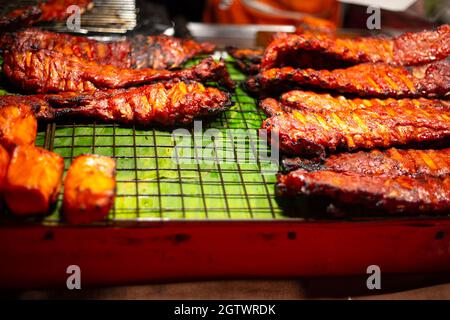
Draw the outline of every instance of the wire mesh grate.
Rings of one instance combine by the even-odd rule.
[[[92,9],[83,13],[80,17],[80,29],[76,30],[68,29],[66,21],[59,21],[48,23],[47,22],[37,24],[49,30],[63,32],[74,32],[83,33],[92,32],[118,34],[123,34],[134,29],[137,25],[137,10],[135,0],[93,0],[93,5]],[[10,12],[15,9],[37,4],[46,1],[36,0],[19,0],[15,1],[5,0],[0,0],[0,14],[5,14]]]
[[[185,129],[189,133],[187,145],[180,145],[172,131],[164,131],[151,128],[124,127],[116,124],[95,123],[49,124],[45,130],[39,132],[37,143],[60,154],[65,158],[66,170],[75,156],[86,153],[92,153],[114,157],[117,164],[117,195],[114,207],[109,216],[109,221],[170,220],[227,220],[278,219],[283,217],[274,197],[275,174],[279,166],[268,159],[262,160],[257,158],[255,148],[264,149],[259,151],[268,153],[270,148],[260,140],[258,131],[265,116],[258,108],[254,99],[238,88],[232,97],[236,104],[229,110],[210,120],[201,122],[201,135],[214,128],[219,134],[213,139],[205,139],[199,142],[195,137],[196,132],[193,127]],[[241,81],[245,76],[234,67],[231,60],[227,57],[227,66],[233,80]],[[60,222],[61,198],[54,213],[46,218],[45,222]]]

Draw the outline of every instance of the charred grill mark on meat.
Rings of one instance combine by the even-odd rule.
[[[176,79],[185,80],[210,81],[217,81],[230,88],[234,87],[225,66],[224,62],[216,62],[211,58],[205,59],[197,65],[191,68],[177,71],[146,69],[128,69],[105,65],[101,66],[94,62],[86,61],[76,57],[46,50],[37,51],[6,52],[4,56],[4,63],[3,67],[4,73],[11,82],[25,91],[46,93],[50,92],[73,91],[79,92],[92,91],[99,89],[120,88],[159,81],[164,81]]]
[[[16,9],[4,16],[0,17],[0,27],[3,30],[12,30],[16,28],[34,24],[40,22],[61,21],[67,18],[72,13],[67,12],[67,8],[72,5],[77,5],[80,9],[81,13],[92,8],[93,6],[93,0],[49,0],[45,2],[39,2],[39,4]]]
[[[326,153],[341,150],[373,149],[380,147],[385,148],[398,145],[407,145],[420,142],[442,141],[450,136],[450,107],[448,101],[419,99],[406,99],[390,101],[368,100],[372,105],[368,108],[363,107],[354,109],[338,108],[334,110],[317,110],[317,106],[306,101],[297,109],[285,109],[282,104],[271,98],[262,101],[260,105],[265,112],[272,116],[263,122],[262,128],[268,130],[268,134],[279,134],[280,149],[287,154],[296,155],[322,155]],[[351,104],[352,100],[344,102]]]
[[[297,61],[306,53],[314,53],[316,57],[323,56],[327,58],[346,63],[357,64],[367,62],[374,63],[381,62],[394,65],[419,65],[446,58],[450,53],[450,25],[444,25],[434,30],[428,30],[417,33],[406,33],[396,38],[390,39],[372,37],[351,39],[347,38],[331,37],[324,34],[308,34],[279,36],[267,47],[261,65],[264,70],[276,67],[289,66],[298,66]]]
[[[388,97],[398,98],[407,97],[444,97],[450,90],[450,63],[444,60],[424,66],[408,69],[404,67],[396,67],[383,64],[363,64],[343,69],[328,70],[294,69],[290,67],[269,69],[248,80],[245,87],[251,92],[258,93],[277,91],[281,88],[299,87],[307,85],[324,89],[334,90],[343,93],[355,94],[361,96]]]
[[[192,40],[187,40],[163,35],[155,36],[147,36],[139,35],[128,38],[126,40],[105,42],[93,40],[86,37],[76,36],[66,34],[49,32],[33,28],[14,33],[6,33],[0,37],[0,48],[20,51],[45,49],[71,55],[101,64],[111,65],[124,68],[138,68],[167,69],[180,67],[186,61],[196,55],[201,54],[209,54],[214,51],[215,46],[209,43],[198,43]]]
[[[279,102],[282,111],[302,110],[306,110],[314,112],[327,112],[352,111],[358,109],[364,109],[371,110],[375,112],[380,108],[388,107],[395,109],[400,109],[411,104],[422,107],[435,108],[436,106],[446,108],[450,108],[450,101],[446,100],[442,100],[422,98],[412,99],[408,98],[400,99],[386,98],[388,99],[369,98],[347,98],[341,95],[333,95],[326,93],[317,93],[309,91],[296,90],[292,90],[281,95]],[[271,115],[274,113],[268,108],[267,114]]]
[[[201,84],[196,82],[168,82],[154,84],[136,88],[112,90],[105,92],[101,90],[90,95],[86,94],[79,96],[72,93],[66,93],[50,95],[20,96],[6,96],[0,97],[0,106],[19,103],[28,105],[34,109],[38,119],[51,121],[76,116],[125,124],[136,124],[146,126],[156,125],[163,126],[185,125],[191,123],[194,119],[217,114],[225,110],[232,105],[229,94],[212,87],[205,87]]]
[[[232,47],[227,47],[227,51],[234,59],[235,63],[240,70],[247,74],[255,74],[259,72],[260,68],[261,59],[264,52],[263,50],[243,49],[239,49]]]
[[[299,169],[288,174],[276,176],[278,181],[276,188],[277,197],[288,198],[300,196],[308,196],[323,197],[328,200],[335,206],[344,206],[356,208],[366,208],[394,214],[403,213],[415,214],[428,213],[448,213],[450,209],[450,176],[440,177],[425,176],[415,177],[401,175],[392,177],[385,175],[365,175],[353,172],[338,172],[327,170],[309,172],[303,169]]]
[[[301,169],[309,171],[316,171],[325,170],[337,172],[350,172],[363,175],[383,175],[393,177],[404,175],[415,177],[426,175],[434,177],[441,177],[450,176],[450,148],[436,150],[432,149],[423,150],[390,148],[386,150],[373,150],[368,152],[362,151],[351,153],[343,153],[332,155],[324,159],[287,158],[283,160],[283,165],[290,170]]]

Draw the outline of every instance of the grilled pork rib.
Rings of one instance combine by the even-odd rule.
[[[406,145],[421,142],[441,141],[447,139],[450,135],[450,101],[420,99],[382,100],[373,99],[365,101],[358,106],[358,100],[353,100],[342,97],[333,98],[332,96],[309,93],[310,98],[303,101],[297,101],[298,106],[294,108],[292,103],[286,107],[272,98],[265,99],[260,104],[261,108],[271,116],[263,122],[262,128],[268,130],[269,134],[279,134],[280,149],[287,154],[296,155],[323,155],[324,153],[342,150],[372,149],[380,147],[384,148],[399,145]],[[318,110],[317,104],[311,102],[316,94],[319,101],[330,101],[322,110]],[[344,105],[355,105],[355,108],[345,108]]]
[[[0,38],[0,48],[4,50],[18,51],[37,50],[44,49],[58,52],[69,55],[73,55],[82,59],[96,62],[100,64],[111,65],[123,68],[138,68],[166,69],[179,67],[187,60],[198,54],[208,54],[214,52],[215,46],[208,43],[198,43],[192,40],[181,39],[162,35],[158,36],[145,36],[139,35],[125,39],[127,40],[105,42],[93,40],[86,37],[76,36],[66,34],[50,32],[32,28],[21,31],[12,33],[5,33]]]
[[[279,36],[267,47],[261,65],[264,70],[285,66],[298,66],[297,61],[305,54],[313,54],[317,57],[324,57],[338,62],[356,64],[368,62],[373,63],[380,62],[395,65],[419,65],[446,58],[450,53],[450,25],[444,25],[434,30],[429,30],[416,33],[406,33],[396,38],[390,39],[370,37],[362,38],[346,38],[332,37],[322,34],[298,34]]]
[[[205,87],[201,84],[196,82],[168,82],[154,84],[136,88],[111,90],[107,91],[98,91],[92,94],[77,95],[73,93],[27,96],[0,96],[0,106],[15,104],[27,105],[33,108],[39,120],[56,120],[72,116],[77,116],[125,124],[137,124],[147,126],[153,125],[166,126],[182,125],[189,124],[196,118],[217,114],[231,106],[230,95],[212,87]]]
[[[232,47],[227,47],[228,54],[234,58],[235,63],[240,70],[247,74],[254,74],[258,73],[260,69],[260,65],[263,53],[263,50],[243,49],[239,49]]]
[[[122,68],[106,65],[100,65],[96,63],[60,53],[47,50],[37,51],[5,51],[3,69],[4,73],[11,82],[25,91],[42,93],[72,91],[76,92],[91,91],[99,89],[120,88],[159,81],[178,79],[185,80],[208,81],[217,81],[225,85],[229,88],[233,88],[234,84],[231,80],[223,62],[216,62],[211,58],[205,59],[197,65],[191,68],[177,71],[146,69],[139,70]]]
[[[297,169],[287,174],[278,174],[276,190],[279,197],[314,196],[325,197],[333,206],[338,208],[342,206],[348,210],[352,206],[368,208],[390,213],[444,213],[450,211],[450,149],[431,150],[404,150],[392,148],[384,151],[374,150],[370,152],[362,152],[338,154],[322,160],[294,159],[286,159],[289,166],[295,165]]]
[[[344,173],[349,172],[364,175],[383,175],[393,177],[404,175],[408,175],[414,177],[425,175],[435,177],[442,177],[450,176],[450,148],[436,150],[432,149],[423,150],[390,148],[386,150],[359,151],[354,153],[343,153],[332,155],[324,159],[287,158],[283,160],[283,166],[290,170],[301,169],[309,171],[320,171],[324,170]]]
[[[366,175],[353,172],[338,172],[327,170],[310,172],[300,169],[277,177],[278,183],[276,187],[277,196],[290,198],[303,195],[323,197],[331,201],[334,206],[344,206],[356,208],[367,208],[382,212],[419,214],[424,213],[448,213],[450,209],[450,176],[440,177],[427,176],[413,177],[406,175],[393,176],[383,175]]]
[[[39,4],[16,9],[4,16],[0,17],[0,28],[3,30],[12,30],[16,28],[34,24],[38,22],[62,21],[68,17],[72,12],[67,12],[67,8],[72,5],[77,5],[80,9],[80,13],[89,10],[93,7],[93,0],[49,0],[45,2],[40,1]]]
[[[249,79],[245,85],[248,90],[255,93],[276,92],[281,89],[304,86],[304,85],[333,90],[343,93],[355,94],[361,96],[386,97],[400,98],[405,97],[444,97],[450,90],[450,61],[440,61],[425,66],[410,68],[392,66],[384,64],[363,64],[343,69],[328,70],[296,69],[289,67],[269,69]]]

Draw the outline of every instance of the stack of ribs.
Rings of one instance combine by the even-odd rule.
[[[4,33],[0,38],[0,47],[3,52],[3,74],[8,81],[22,92],[36,95],[18,96],[0,96],[0,107],[20,107],[23,112],[33,112],[39,120],[56,120],[75,116],[129,124],[171,126],[188,124],[198,117],[213,115],[225,110],[232,105],[229,94],[214,87],[205,87],[206,83],[215,82],[229,90],[235,88],[223,61],[215,61],[210,57],[189,68],[180,69],[181,64],[198,54],[211,53],[214,49],[214,45],[164,36],[139,36],[118,42],[101,42],[82,37],[55,33],[33,29],[26,29],[16,33]]]
[[[5,79],[20,92],[28,95],[0,95],[0,193],[13,215],[46,215],[55,204],[62,184],[64,161],[58,154],[35,146],[38,122],[66,120],[75,121],[89,119],[130,125],[168,127],[189,125],[197,118],[216,115],[228,109],[232,104],[229,91],[235,88],[223,61],[215,61],[210,57],[189,68],[182,68],[183,63],[196,55],[213,53],[215,47],[210,44],[164,36],[137,36],[114,42],[101,42],[83,37],[55,33],[33,29],[27,29],[17,32],[3,32],[0,36],[0,48],[3,59],[2,72]],[[63,216],[68,223],[84,224],[103,219],[107,216],[114,202],[116,184],[115,175],[115,161],[107,156],[84,155],[74,160],[64,181]],[[63,1],[56,0],[15,11],[0,20],[0,24],[10,27],[16,23],[28,25],[40,21],[59,20],[65,18],[60,7],[75,3],[87,6],[90,1]]]
[[[112,65],[118,67],[139,69],[143,68],[162,69],[169,69],[178,68],[185,62],[196,55],[213,53],[215,46],[209,43],[199,43],[190,39],[182,39],[163,35],[153,36],[136,35],[123,40],[106,42],[94,40],[85,37],[59,33],[55,33],[33,28],[29,28],[18,32],[5,33],[0,36],[0,50],[22,51],[37,50],[48,50],[76,57],[103,65]]]
[[[450,54],[450,26],[444,25],[434,30],[403,34],[395,39],[377,38],[342,38],[327,34],[279,34],[266,49],[261,59],[260,72],[250,77],[244,85],[248,91],[260,97],[260,106],[268,117],[261,126],[279,147],[284,156],[284,171],[277,175],[276,193],[281,204],[291,210],[294,203],[311,201],[328,213],[427,214],[450,214],[450,104],[450,64],[447,58]],[[311,57],[317,57],[311,65]]]

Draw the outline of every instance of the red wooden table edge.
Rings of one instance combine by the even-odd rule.
[[[80,266],[83,286],[132,284],[179,280],[263,277],[332,276],[366,274],[367,266],[378,265],[385,273],[421,273],[450,271],[450,219],[423,219],[419,220],[389,220],[352,222],[242,221],[175,222],[175,221],[147,223],[145,227],[126,227],[16,226],[0,227],[0,288],[21,288],[64,287],[68,276],[66,270],[69,265]]]

